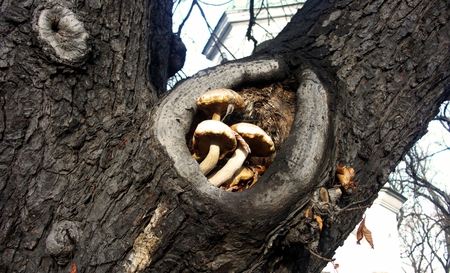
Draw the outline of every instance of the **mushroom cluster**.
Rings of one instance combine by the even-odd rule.
[[[245,103],[241,96],[236,92],[230,89],[218,89],[205,92],[196,100],[197,108],[201,110],[206,114],[208,119],[200,122],[197,126],[192,138],[192,155],[199,163],[200,170],[214,186],[229,190],[229,191],[242,190],[243,186],[238,184],[242,181],[247,181],[245,188],[252,186],[260,175],[264,172],[266,166],[245,166],[244,164],[249,156],[262,157],[267,157],[275,152],[275,146],[270,136],[259,127],[253,124],[242,122],[229,126],[223,122],[226,116],[230,114],[235,110],[241,110],[245,108]]]

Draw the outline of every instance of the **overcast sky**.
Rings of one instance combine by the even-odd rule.
[[[197,6],[195,6],[189,18],[183,27],[181,37],[187,48],[186,61],[182,71],[188,76],[190,76],[201,70],[215,65],[211,61],[207,60],[205,56],[201,54],[204,47],[210,36],[210,33],[206,24]],[[217,1],[209,0],[204,2],[228,3],[226,4],[217,6],[200,4],[211,27],[214,28],[231,1]],[[173,18],[174,25],[173,30],[174,33],[178,32],[179,26],[188,12],[193,1],[183,1],[177,8],[174,13]]]

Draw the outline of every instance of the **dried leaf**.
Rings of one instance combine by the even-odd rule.
[[[360,244],[360,242],[363,238],[363,234],[362,230],[363,226],[362,225],[364,221],[363,219],[363,221],[358,228],[356,235],[357,240],[357,244]]]
[[[354,175],[354,169],[350,167],[342,166],[338,166],[336,172],[337,170],[337,176],[341,184],[344,185],[348,184],[350,182]]]
[[[77,268],[75,263],[73,259],[71,262],[71,268],[70,273],[76,273],[77,272]]]
[[[366,218],[364,217],[359,226],[357,232],[357,244],[360,244],[360,242],[365,236],[366,241],[371,245],[372,249],[374,248],[373,240],[371,231],[367,229],[367,228],[365,225],[365,220]]]
[[[220,188],[227,191],[232,192],[241,192],[249,188],[255,184],[259,177],[255,172],[253,168],[254,167],[249,167],[241,166],[241,168],[237,171],[235,172],[237,173],[233,179],[233,180],[222,185],[221,186]]]
[[[261,165],[256,165],[255,167],[251,167],[252,169],[255,173],[256,174],[260,176],[261,175],[265,172],[266,168],[265,166]]]
[[[308,207],[305,213],[305,217],[308,218],[309,218],[310,213],[311,209],[311,207]]]
[[[323,222],[322,218],[318,215],[314,214],[313,217],[316,221],[318,224],[320,230],[322,230],[323,226]]]
[[[339,268],[339,264],[334,264],[334,269],[338,269]]]
[[[254,172],[249,168],[243,166],[236,172],[237,174],[233,179],[233,180],[229,186],[230,188],[239,184],[239,182],[246,180],[253,179],[254,175]]]
[[[371,246],[372,249],[374,249],[374,247],[372,235],[371,231],[366,228],[363,229],[364,235],[367,241]]]
[[[353,180],[355,173],[354,169],[350,167],[342,166],[338,166],[336,172],[337,172],[337,176],[339,181],[346,191],[349,188],[356,189],[356,185],[354,184]]]

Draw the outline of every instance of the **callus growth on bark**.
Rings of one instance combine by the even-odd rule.
[[[89,36],[83,24],[74,12],[72,12],[68,6],[68,2],[51,1],[38,7],[35,11],[33,22],[33,27],[41,44],[43,51],[52,59],[58,62],[73,66],[82,64],[85,61],[90,49],[88,41]]]

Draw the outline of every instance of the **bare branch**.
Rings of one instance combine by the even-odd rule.
[[[252,34],[252,29],[255,23],[256,19],[255,15],[254,14],[254,0],[250,0],[250,4],[249,11],[250,16],[249,23],[246,34],[247,39],[253,41],[254,45],[254,48],[256,48],[258,42],[254,36]]]
[[[181,36],[181,31],[185,23],[188,19],[190,16],[194,6],[195,6],[196,2],[196,0],[194,0],[192,3],[186,16],[181,23],[178,28],[177,35]],[[205,19],[206,21],[206,18]]]
[[[205,4],[203,5],[214,6],[221,6],[226,5],[232,2],[234,0],[229,0],[222,3],[216,4],[218,3],[209,3],[204,1],[198,0],[196,0],[200,3]]]

